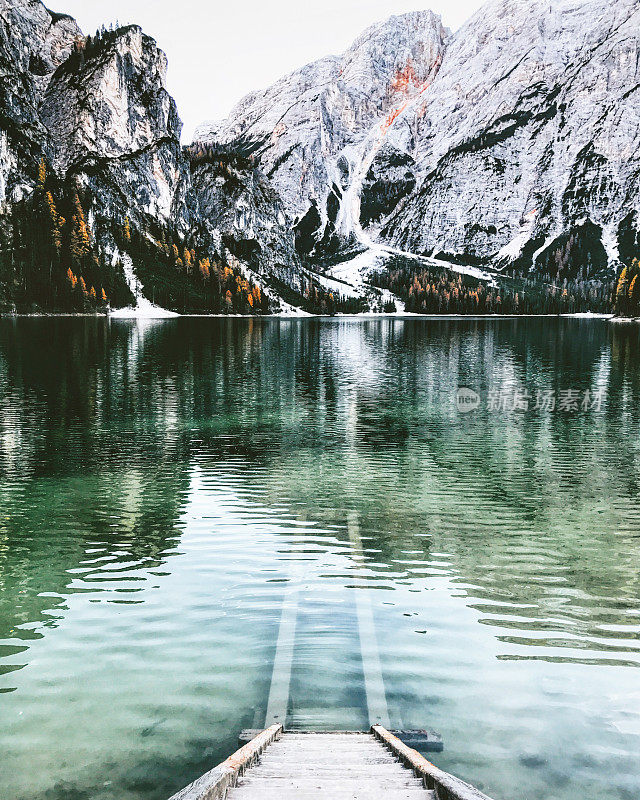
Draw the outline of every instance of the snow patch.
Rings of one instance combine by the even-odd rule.
[[[503,247],[496,255],[496,259],[512,261],[518,258],[521,254],[524,247],[531,237],[533,230],[537,213],[537,208],[526,215],[521,223],[520,230],[514,239]]]
[[[613,264],[619,260],[619,247],[616,226],[608,225],[603,228],[601,241],[607,255],[610,265]]]
[[[3,130],[0,134],[0,203],[4,202],[6,198],[7,177],[10,170],[11,164],[6,134]]]
[[[308,317],[313,315],[301,309],[286,302],[282,299],[277,297],[281,310],[274,316],[291,317]],[[269,290],[261,276],[252,270],[245,264],[241,262],[241,267],[247,279],[251,281],[259,287],[264,292],[269,294]]]
[[[163,308],[152,303],[144,296],[142,284],[135,274],[132,260],[128,254],[121,254],[117,249],[113,255],[112,262],[114,266],[119,260],[122,262],[125,279],[130,290],[136,301],[136,305],[121,309],[117,309],[109,312],[111,317],[118,318],[144,318],[148,319],[171,318],[181,316],[176,313]]]
[[[559,233],[557,230],[555,233],[545,239],[545,241],[542,246],[535,251],[532,256],[532,265],[530,271],[533,272],[536,268],[536,264],[537,260],[542,253],[558,238]]]

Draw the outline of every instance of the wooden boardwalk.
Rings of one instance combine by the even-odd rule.
[[[402,765],[382,744],[369,734],[311,733],[288,733],[266,750],[257,766],[245,773],[228,793],[229,800],[304,800],[321,796],[335,800],[363,800],[378,797],[392,797],[398,800],[426,800],[434,795],[425,791],[421,781]]]
[[[285,732],[279,723],[264,731],[220,765],[174,796],[170,800],[383,800],[490,800],[473,787],[440,770],[381,726],[375,725],[369,733],[341,732]]]

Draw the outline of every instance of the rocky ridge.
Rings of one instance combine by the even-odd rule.
[[[383,225],[382,237],[396,246],[422,253],[443,253],[500,265],[520,260],[522,268],[534,266],[541,272],[552,272],[557,259],[572,259],[564,250],[567,238],[573,236],[573,248],[583,245],[585,267],[592,274],[611,268],[630,254],[621,251],[621,231],[630,224],[637,228],[640,137],[640,4],[634,0],[619,0],[606,4],[560,0],[491,0],[451,39],[440,71],[421,108],[413,157],[420,165],[420,183]]]
[[[385,270],[453,270],[490,287],[505,273],[555,284],[596,281],[600,304],[614,275],[640,251],[640,3],[636,0],[614,0],[605,7],[591,0],[491,0],[456,33],[448,31],[431,11],[403,14],[369,27],[343,55],[323,58],[242,99],[225,121],[201,125],[191,146],[180,145],[181,125],[175,103],[165,89],[166,56],[137,25],[85,36],[71,17],[49,11],[39,0],[0,0],[0,308],[23,307],[35,286],[37,302],[54,311],[62,289],[48,290],[45,282],[55,269],[76,288],[84,268],[98,290],[108,284],[113,305],[131,303],[136,296],[160,297],[174,310],[215,310],[245,311],[266,303],[242,271],[273,297],[313,309],[338,309],[337,298],[348,297],[348,307],[394,307],[386,277],[373,289],[370,276]],[[27,265],[47,251],[30,285],[16,255]],[[41,214],[51,229],[48,239],[29,232]],[[447,277],[447,292],[463,290]],[[510,301],[517,306],[517,286]]]
[[[342,57],[323,59],[291,74],[262,93],[253,93],[239,103],[225,122],[200,126],[195,136],[205,142],[228,141],[251,132],[266,142],[259,152],[259,162],[283,198],[288,215],[297,228],[299,249],[322,264],[353,247],[353,240],[373,254],[439,256],[452,262],[547,276],[592,277],[612,275],[639,245],[640,55],[640,4],[635,0],[616,0],[605,5],[589,0],[491,0],[453,35],[429,12],[394,17],[369,29]]]
[[[4,76],[0,92],[0,233],[9,242],[12,214],[28,214],[24,203],[38,206],[38,194],[50,189],[52,215],[62,218],[55,189],[81,199],[82,224],[91,239],[96,259],[114,262],[121,275],[138,292],[122,263],[123,231],[126,228],[126,242],[147,237],[171,251],[171,247],[178,247],[174,265],[193,273],[190,282],[209,277],[208,266],[198,275],[197,264],[185,263],[183,251],[198,252],[197,259],[222,265],[252,234],[221,211],[238,200],[227,184],[215,188],[195,181],[188,154],[179,141],[182,127],[173,98],[165,90],[167,58],[154,41],[135,25],[84,36],[72,18],[49,11],[37,0],[0,0],[0,67]],[[290,277],[300,264],[273,190],[260,178],[256,166],[248,165],[243,203],[252,209],[254,228],[257,220],[260,234],[247,256],[247,264],[259,254],[268,268]],[[147,265],[135,265],[136,258],[148,255],[139,247],[130,253],[135,269],[145,267],[148,294],[156,284],[168,285],[173,280],[159,258],[157,270],[164,274],[150,275]],[[0,276],[0,286],[4,285],[4,305],[11,307],[11,285],[22,280],[20,276]],[[205,290],[195,287],[199,294],[197,310],[206,310]],[[132,301],[119,291],[119,302]],[[46,174],[46,188],[40,170]]]
[[[352,231],[338,231],[338,211],[361,157],[361,147],[373,128],[377,129],[380,119],[417,93],[423,85],[433,79],[441,63],[448,34],[437,15],[424,11],[393,17],[366,30],[342,56],[328,57],[302,67],[264,91],[252,93],[242,100],[223,123],[205,123],[196,130],[195,141],[205,143],[232,142],[240,137],[250,137],[262,144],[257,153],[260,166],[282,199],[288,217],[298,230],[298,248],[304,254],[340,249]],[[413,140],[414,121],[395,126],[394,136],[407,144]]]

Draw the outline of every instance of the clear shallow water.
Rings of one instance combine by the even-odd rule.
[[[391,720],[395,726],[432,728],[444,735],[445,751],[432,760],[497,797],[547,800],[637,799],[640,794],[640,348],[638,329],[594,320],[437,321],[417,320],[176,320],[141,322],[68,319],[0,320],[0,793],[3,800],[152,800],[164,798],[234,750],[238,731],[264,722],[283,603],[299,590],[290,700],[293,719],[339,727],[368,725],[357,610],[364,602],[373,619]],[[489,411],[488,390],[515,390],[607,389],[601,412]],[[454,402],[458,386],[472,387],[483,396],[479,410],[460,415]]]

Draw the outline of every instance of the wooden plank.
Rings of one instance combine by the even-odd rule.
[[[335,707],[323,708],[294,708],[287,718],[287,731],[299,730],[328,731],[335,731],[337,726],[343,727],[356,731],[371,727],[367,720],[367,713],[362,706],[339,708]]]
[[[334,764],[328,763],[321,765],[314,762],[306,767],[308,774],[328,780],[344,780],[346,776],[351,780],[355,777],[359,778],[363,776],[376,777],[382,779],[386,779],[397,776],[399,770],[414,782],[418,779],[413,778],[411,773],[396,761],[385,764],[353,764],[346,770],[346,765],[338,763]],[[282,764],[278,766],[263,761],[259,771],[260,776],[271,780],[291,778],[292,763]],[[251,772],[243,780],[251,779]]]
[[[232,790],[233,800],[381,800],[381,796],[375,787],[365,787],[359,790],[355,789],[338,790],[326,795],[322,789],[299,790],[294,788],[285,793],[280,789],[271,789],[266,785],[258,789],[252,786],[240,787]],[[423,789],[399,789],[389,796],[396,800],[433,800],[434,794]]]
[[[322,797],[338,800],[379,800],[384,797],[400,800],[490,800],[483,793],[466,783],[440,770],[381,726],[373,726],[371,733],[283,733],[282,725],[277,724],[264,731],[219,766],[174,796],[171,800],[317,800]]]
[[[281,735],[283,727],[280,723],[269,727],[248,744],[241,748],[219,765],[170,798],[170,800],[224,800],[229,789],[235,785],[241,773],[255,762],[263,751]]]
[[[382,726],[376,725],[371,728],[377,739],[390,749],[407,767],[413,769],[415,774],[419,775],[423,780],[426,787],[435,790],[436,797],[441,797],[447,800],[491,800],[485,794],[471,785],[439,769],[415,750],[409,747]]]

